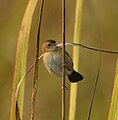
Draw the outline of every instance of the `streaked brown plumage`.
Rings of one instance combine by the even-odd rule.
[[[42,46],[42,53],[44,54],[43,57],[43,61],[46,68],[49,72],[49,73],[53,73],[59,77],[63,76],[62,75],[62,48],[55,46],[57,45],[55,40],[46,40]],[[73,69],[73,62],[71,58],[67,52],[65,54],[65,74],[69,76],[68,77],[71,83],[72,82],[77,82],[83,79],[83,76],[77,72]]]

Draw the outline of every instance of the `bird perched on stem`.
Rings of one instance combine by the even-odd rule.
[[[49,72],[49,73],[53,73],[59,77],[63,76],[62,75],[62,48],[57,46],[56,41],[54,40],[46,40],[42,46],[42,53],[44,54],[43,57],[43,61],[46,68]],[[76,72],[73,68],[73,62],[71,58],[67,52],[65,52],[65,73],[68,77],[69,81],[73,83],[73,82],[77,82],[82,80],[83,78],[83,77],[80,73]]]

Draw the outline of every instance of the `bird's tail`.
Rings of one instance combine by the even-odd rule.
[[[74,82],[78,82],[82,80],[83,80],[83,76],[74,70],[73,70],[71,74],[69,75],[68,76],[69,81],[73,83]]]

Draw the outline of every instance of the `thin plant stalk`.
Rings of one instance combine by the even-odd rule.
[[[91,100],[89,109],[88,114],[88,115],[87,119],[90,120],[91,120],[92,112],[94,101],[97,88],[99,78],[101,65],[101,51],[99,53],[99,61],[98,68],[96,76],[95,84],[93,88],[94,88],[93,91]],[[101,49],[101,40],[99,40],[100,42],[100,46],[99,44],[100,47],[99,48]]]
[[[36,62],[34,62],[29,68],[26,72],[22,77],[18,84],[17,85],[15,93],[15,100],[16,102],[17,98],[21,84],[22,84],[23,80],[25,80],[25,78],[28,74],[33,68],[35,66]],[[41,54],[38,59],[38,62],[43,56],[43,54]]]
[[[38,82],[38,65],[39,51],[39,45],[41,33],[40,31],[41,31],[42,16],[44,4],[44,0],[41,0],[40,14],[39,17],[40,17],[39,22],[38,28],[37,39],[36,49],[36,53],[35,62],[36,60],[35,64],[34,77],[33,82],[32,95],[31,104],[32,102],[31,107],[31,120],[34,120],[35,106],[36,101],[36,97]]]
[[[65,120],[65,0],[62,0],[62,45],[63,43],[62,48],[62,120]]]
[[[74,33],[74,37],[73,42],[75,43],[79,43],[80,34],[81,24],[82,9],[83,0],[76,0],[76,4],[75,17]],[[76,116],[76,112],[77,100],[77,90],[78,84],[76,83],[71,83],[70,94],[70,101],[69,116],[69,120],[75,120]],[[74,65],[74,69],[78,71],[79,67],[79,47],[74,47],[73,50],[73,57]]]
[[[108,120],[118,120],[118,56],[117,58],[116,65],[116,69],[115,74],[114,83],[112,95],[111,103],[109,111]]]
[[[84,45],[80,43],[78,43],[66,42],[65,45],[68,46],[76,46],[84,48],[90,50],[98,52],[100,52],[112,54],[118,54],[118,51],[115,50],[103,49],[98,48],[86,45]],[[57,46],[61,47],[62,45],[62,43],[58,44]]]

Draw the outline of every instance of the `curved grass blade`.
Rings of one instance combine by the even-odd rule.
[[[22,77],[18,84],[17,85],[15,93],[15,100],[16,102],[17,98],[19,91],[21,85],[23,81],[28,74],[33,68],[35,66],[36,62],[34,62],[29,68],[26,72]],[[43,54],[41,54],[38,58],[38,62],[43,56]]]
[[[15,92],[17,83],[18,83],[24,74],[26,69],[26,62],[27,58],[28,44],[30,31],[32,20],[32,16],[33,18],[34,11],[36,7],[38,0],[29,0],[26,10],[24,14],[24,15],[21,25],[19,33],[17,46],[16,57],[16,61],[14,73],[13,85],[12,92],[11,108],[10,113],[10,120],[16,120],[15,113]],[[25,84],[23,81],[21,87],[19,91],[19,95],[17,100],[17,104],[19,108],[18,108],[20,116],[21,116],[21,120],[22,118],[23,105],[24,97],[24,84]]]

